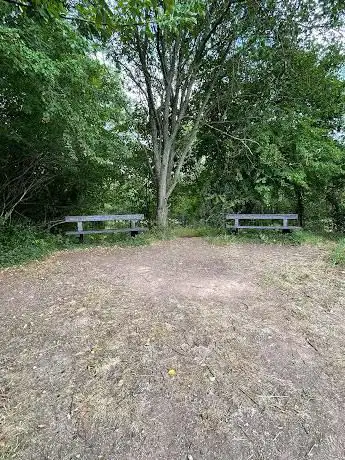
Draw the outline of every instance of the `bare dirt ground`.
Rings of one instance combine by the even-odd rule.
[[[323,249],[252,244],[216,246],[197,238],[157,243],[149,247],[97,249],[59,253],[44,261],[0,272],[0,316],[1,352],[0,395],[0,458],[34,460],[52,459],[119,460],[193,459],[270,460],[344,460],[345,454],[345,273],[328,265]],[[172,368],[176,371],[175,377],[167,374]]]

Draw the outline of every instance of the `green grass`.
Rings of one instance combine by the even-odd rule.
[[[327,233],[316,233],[305,231],[300,231],[289,234],[284,234],[274,231],[267,231],[263,232],[253,231],[240,232],[236,235],[227,233],[224,229],[217,229],[205,226],[193,227],[174,227],[164,230],[152,229],[133,238],[127,234],[89,235],[84,236],[84,243],[80,244],[76,237],[67,237],[60,234],[55,235],[26,224],[14,224],[0,227],[0,268],[23,264],[32,260],[38,260],[57,250],[76,248],[80,250],[91,247],[104,246],[119,246],[123,247],[148,245],[160,240],[169,240],[178,238],[201,237],[206,238],[211,244],[222,245],[244,243],[277,244],[299,245],[304,244],[310,244],[324,246],[330,250],[330,260],[333,265],[345,266],[345,239],[343,235]]]
[[[285,234],[278,231],[254,231],[241,231],[237,234],[226,233],[213,237],[211,235],[208,239],[211,243],[221,245],[240,243],[251,243],[299,245],[303,244],[324,245],[338,241],[341,236],[336,234],[321,232],[312,232],[303,230]]]
[[[330,254],[330,259],[332,264],[335,265],[345,267],[345,238],[341,238],[343,239],[339,240],[335,247],[332,250]]]
[[[211,227],[205,226],[190,226],[186,227],[178,226],[174,226],[176,227],[171,227],[163,231],[161,230],[155,230],[155,233],[159,239],[189,238],[196,237],[206,237],[215,238],[220,236],[225,233],[224,229],[219,229]]]
[[[71,236],[67,237],[61,234],[55,235],[31,225],[21,224],[2,225],[0,228],[0,267],[3,268],[22,264],[32,260],[38,260],[43,258],[55,251],[65,249],[77,249],[81,250],[85,248],[101,246],[111,246],[115,245],[120,247],[149,245],[158,240],[169,240],[181,237],[216,237],[224,232],[208,227],[179,227],[169,228],[165,230],[153,229],[147,232],[141,233],[132,239],[128,234],[84,235],[84,243],[80,244],[78,238]]]
[[[101,246],[110,246],[114,245],[123,246],[139,246],[146,245],[157,239],[157,236],[150,232],[138,235],[133,239],[127,234],[95,235],[88,235],[84,237],[84,243],[80,244],[78,238],[74,237],[68,237],[61,234],[53,234],[30,225],[18,224],[14,224],[0,227],[0,267],[3,268],[22,264],[32,260],[38,260],[43,258],[53,252],[59,250],[76,248],[81,250],[88,247]]]
[[[159,240],[169,239],[173,237],[171,231],[161,232],[153,230],[149,232],[142,233],[133,238],[128,234],[109,234],[85,235],[83,244],[80,244],[79,239],[73,236],[65,236],[62,234],[52,234],[29,224],[0,225],[0,268],[4,268],[22,264],[34,260],[39,260],[56,251],[66,249],[75,249],[82,250],[89,247],[106,246],[120,246],[120,247],[149,245],[154,241]]]
[[[56,250],[65,248],[70,246],[70,242],[61,236],[48,233],[30,225],[18,224],[2,225],[0,228],[0,267],[6,267],[21,264],[27,261],[32,260],[39,259],[47,255]]]

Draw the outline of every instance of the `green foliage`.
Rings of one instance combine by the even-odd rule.
[[[339,75],[345,56],[333,47],[321,51],[313,45],[310,49],[288,41],[289,31],[283,48],[284,35],[280,37],[278,42],[256,41],[255,46],[242,61],[229,62],[229,77],[219,85],[214,95],[215,107],[201,133],[196,155],[203,160],[204,167],[192,185],[194,195],[199,197],[198,213],[200,217],[216,222],[217,216],[229,210],[252,212],[295,212],[321,227],[329,226],[337,230],[344,229],[345,147],[333,133],[342,129],[343,123],[345,84]],[[324,222],[327,217],[331,217],[333,221]],[[189,210],[195,213],[195,205]]]
[[[345,149],[340,139],[343,132],[345,84],[341,74],[344,64],[342,41],[336,46],[327,38],[341,26],[343,18],[340,2],[301,2],[297,5],[279,2],[226,1],[182,0],[130,0],[113,2],[81,0],[70,2],[36,0],[23,8],[0,1],[0,73],[0,217],[6,220],[24,215],[36,222],[55,220],[68,213],[141,211],[152,218],[158,193],[165,193],[163,204],[169,201],[172,217],[185,223],[222,226],[222,213],[229,211],[297,211],[310,228],[345,229]],[[129,68],[136,83],[153,93],[149,98],[134,98],[140,107],[136,110],[130,109],[122,88],[120,72],[99,60],[106,53]],[[160,191],[161,171],[166,172],[165,191]],[[173,104],[189,92],[190,96],[180,106]],[[201,130],[196,123],[200,113],[204,124]],[[171,146],[169,156],[164,158],[166,145]],[[317,41],[309,26],[317,28]],[[203,104],[211,87],[210,101]],[[173,125],[181,113],[180,125]],[[151,100],[151,107],[145,105],[145,100]],[[182,183],[175,189],[178,177]]]
[[[121,180],[120,166],[125,155],[130,155],[131,143],[125,135],[128,125],[127,117],[125,112],[126,102],[122,92],[118,74],[100,63],[96,57],[97,47],[86,40],[66,22],[58,19],[43,22],[27,16],[15,16],[10,11],[0,26],[0,59],[2,63],[0,83],[2,106],[0,117],[0,189],[1,193],[0,214],[3,218],[9,218],[14,211],[37,220],[50,219],[65,213],[69,210],[102,208],[113,180]]]
[[[179,238],[203,237],[211,244],[220,245],[253,243],[258,244],[301,245],[307,244],[321,246],[330,250],[330,260],[333,265],[345,266],[345,240],[341,234],[300,231],[289,234],[284,234],[275,231],[267,232],[252,231],[240,232],[236,235],[227,232],[223,229],[206,226],[193,226],[183,227],[174,225],[164,230],[154,229],[138,235],[134,238],[127,234],[87,235],[81,245],[76,237],[66,237],[59,234],[52,234],[26,222],[19,224],[1,225],[0,232],[0,267],[3,268],[22,264],[34,260],[38,260],[56,251],[63,250],[82,250],[95,247],[111,247],[115,246],[124,247],[136,247],[148,245],[160,240],[168,240]]]
[[[255,230],[241,231],[237,234],[227,233],[214,237],[209,238],[209,242],[220,245],[244,243],[269,244],[288,245],[314,245],[318,246],[329,247],[342,239],[342,235],[333,233],[305,231],[297,231],[284,234],[278,231],[261,231]]]
[[[160,234],[153,232],[147,232],[140,234],[133,238],[128,234],[89,235],[85,236],[83,244],[80,244],[77,237],[67,237],[60,234],[52,234],[26,222],[21,223],[0,225],[0,267],[2,268],[22,264],[34,260],[39,260],[55,251],[67,249],[82,250],[86,248],[102,246],[109,247],[114,246],[126,247],[147,245],[160,238]]]
[[[168,240],[183,237],[214,237],[223,233],[223,231],[208,227],[174,227],[164,230],[153,229],[133,237],[128,234],[108,234],[86,235],[82,245],[77,237],[67,237],[60,234],[52,234],[26,222],[23,223],[0,225],[0,267],[3,268],[21,264],[35,260],[41,259],[58,250],[82,250],[94,247],[110,247],[114,246],[125,247],[135,247],[148,245],[158,240]]]
[[[50,234],[26,223],[24,224],[9,224],[0,226],[0,267],[6,267],[21,264],[28,261],[39,259],[47,255],[56,250],[70,247],[70,241],[64,239],[60,236]]]
[[[335,247],[332,251],[330,257],[332,264],[338,266],[345,267],[345,239],[343,238],[342,238]]]

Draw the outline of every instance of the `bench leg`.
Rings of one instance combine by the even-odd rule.
[[[234,230],[233,233],[237,235],[238,234],[239,220],[237,217],[235,220],[235,228],[232,230]]]
[[[136,237],[134,236],[138,235],[139,232],[135,230],[133,230],[130,232],[131,236],[132,237]],[[131,228],[135,228],[137,223],[135,220],[131,220]]]
[[[83,230],[83,222],[77,222],[77,228],[79,232],[82,232]],[[79,236],[79,243],[83,243],[84,239],[82,238],[84,237],[83,233],[80,233]]]
[[[288,227],[288,220],[289,219],[285,218],[283,220],[283,227]],[[283,234],[290,233],[291,233],[291,230],[287,228],[284,228],[282,231]]]

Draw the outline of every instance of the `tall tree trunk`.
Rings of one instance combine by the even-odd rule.
[[[167,227],[168,219],[168,206],[166,198],[165,201],[163,198],[162,203],[160,200],[157,209],[157,226],[162,229],[163,229]]]
[[[168,202],[180,178],[182,169],[196,139],[199,128],[208,106],[214,87],[222,75],[226,75],[226,67],[223,66],[236,39],[235,34],[224,41],[222,30],[229,20],[232,2],[223,0],[217,9],[218,0],[212,0],[209,8],[204,9],[209,13],[204,16],[204,25],[189,45],[189,31],[182,29],[173,33],[169,27],[161,27],[157,21],[154,34],[145,32],[139,24],[135,25],[132,42],[129,55],[125,55],[122,65],[145,99],[147,106],[150,152],[149,164],[156,182],[157,197],[156,222],[161,229],[168,225]],[[211,42],[215,61],[214,67],[205,77],[204,62],[204,55]],[[160,7],[144,7],[145,20],[154,21],[161,15]],[[192,97],[196,97],[193,109],[194,116],[186,116]],[[138,71],[133,73],[133,49],[138,59],[135,65]],[[199,99],[198,91],[203,95]]]
[[[157,201],[157,213],[156,218],[157,226],[160,228],[166,228],[168,223],[168,201],[166,191],[166,183],[164,184],[159,184],[158,194]]]
[[[162,152],[160,156],[161,157],[161,161],[159,165],[159,168],[155,170],[157,181],[157,202],[156,223],[159,228],[163,228],[167,227],[168,221],[168,209],[169,187],[169,161],[171,153],[171,145],[168,133],[164,133],[164,147]]]

